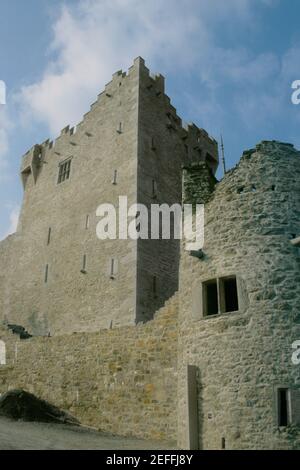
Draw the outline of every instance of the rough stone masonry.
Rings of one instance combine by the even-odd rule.
[[[24,200],[17,232],[0,243],[0,337],[6,349],[6,364],[0,365],[0,394],[15,388],[22,388],[64,409],[82,422],[116,434],[177,441],[180,447],[211,449],[299,448],[300,400],[300,369],[291,362],[292,343],[300,337],[300,248],[295,241],[300,234],[300,154],[292,145],[278,142],[264,142],[244,153],[239,164],[218,183],[214,176],[218,163],[217,142],[195,125],[184,126],[164,91],[164,80],[161,75],[151,76],[142,59],[137,58],[127,74],[118,71],[76,129],[65,128],[58,139],[34,146],[22,159],[21,173],[24,189]],[[95,235],[96,209],[101,202],[117,202],[119,195],[127,195],[130,203],[204,203],[205,207],[205,241],[201,256],[185,251],[185,240],[98,240]],[[20,328],[28,339],[21,339],[16,333]]]

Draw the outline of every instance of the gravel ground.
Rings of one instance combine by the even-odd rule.
[[[0,450],[78,450],[82,449],[93,450],[101,449],[106,450],[164,450],[175,449],[175,443],[139,440],[141,439],[119,437],[101,433],[90,429],[66,425],[37,423],[17,421],[17,422],[0,417]]]

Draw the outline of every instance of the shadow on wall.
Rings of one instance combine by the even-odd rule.
[[[203,438],[202,440],[203,432],[203,419],[204,421],[203,409],[202,405],[203,401],[202,390],[203,390],[201,380],[201,374],[199,366],[197,369],[197,377],[196,375],[197,383],[197,402],[198,422],[198,449],[201,450],[203,449]]]

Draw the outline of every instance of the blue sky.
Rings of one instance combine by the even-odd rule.
[[[0,80],[5,80],[7,87],[7,105],[0,105],[0,239],[14,230],[22,197],[19,170],[21,156],[34,144],[56,136],[65,125],[78,122],[115,71],[121,68],[126,71],[136,56],[141,55],[152,72],[159,72],[166,76],[167,92],[182,118],[188,122],[193,121],[218,139],[223,134],[228,167],[235,165],[244,149],[251,148],[262,139],[275,139],[292,142],[300,149],[300,107],[291,103],[291,83],[300,78],[300,2],[296,0],[65,0],[0,0]]]

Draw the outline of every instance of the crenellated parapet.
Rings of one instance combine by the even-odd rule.
[[[84,145],[87,138],[93,137],[92,129],[96,114],[98,113],[97,121],[105,121],[107,114],[107,109],[115,109],[119,106],[120,122],[123,114],[121,107],[120,90],[129,83],[131,87],[139,87],[146,92],[153,102],[157,101],[165,115],[165,128],[168,133],[174,133],[182,143],[183,161],[187,163],[194,162],[206,162],[214,174],[218,166],[218,145],[215,139],[211,138],[205,130],[198,127],[193,123],[186,125],[178,115],[176,109],[172,104],[169,96],[165,94],[165,78],[160,74],[151,74],[144,61],[141,57],[137,57],[127,73],[120,70],[113,74],[112,80],[105,85],[104,89],[98,96],[96,101],[92,103],[88,112],[84,114],[82,121],[73,127],[68,125],[62,129],[59,136],[53,140],[47,140],[41,144],[34,145],[23,157],[21,168],[21,175],[24,189],[28,178],[31,174],[35,185],[40,172],[43,168],[42,161],[53,151],[59,156],[61,152],[55,148],[69,146],[71,154],[78,147]],[[115,122],[115,127],[121,126],[125,123]],[[124,133],[121,128],[118,133]]]

